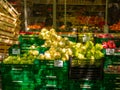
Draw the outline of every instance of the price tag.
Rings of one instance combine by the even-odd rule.
[[[55,60],[54,62],[54,66],[57,67],[63,67],[63,61],[61,60]]]
[[[85,35],[84,35],[82,39],[83,39],[83,42],[87,42],[89,39],[89,37]]]
[[[114,55],[115,49],[106,49],[106,55]]]
[[[20,49],[14,49],[16,48],[12,49],[12,54],[16,54],[16,55],[20,54]]]

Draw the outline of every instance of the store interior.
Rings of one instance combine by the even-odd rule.
[[[0,3],[0,90],[76,90],[120,90],[120,28],[120,0],[1,0]]]

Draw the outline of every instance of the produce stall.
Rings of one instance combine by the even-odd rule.
[[[34,13],[32,13],[33,15],[31,18],[27,17],[29,22],[25,30],[21,30],[20,24],[21,20],[19,18],[20,16],[18,12],[12,7],[10,3],[5,0],[0,1],[0,17],[1,15],[0,22],[0,51],[2,56],[0,58],[1,62],[0,66],[2,90],[76,90],[120,90],[120,59],[119,61],[120,53],[120,33],[103,33],[103,26],[105,23],[105,18],[96,16],[97,8],[104,13],[105,5],[105,1],[101,0],[97,1],[98,0],[69,0],[67,7],[64,7],[64,0],[57,1],[58,6],[57,7],[58,9],[57,14],[62,15],[59,17],[61,21],[67,20],[64,22],[71,21],[71,27],[67,26],[64,31],[59,31],[58,28],[53,29],[49,29],[44,28],[44,22],[32,23],[35,19],[43,21],[47,10],[50,15],[52,14],[52,4],[54,1],[49,0],[50,6],[48,3],[47,5],[45,0],[38,1],[40,0],[32,1],[34,2],[25,0],[26,2],[26,7],[28,3],[28,5],[29,9],[32,5],[37,8],[33,8]],[[119,21],[118,24],[111,25],[108,27],[110,32],[119,32]],[[69,11],[63,14],[65,8]],[[67,18],[63,18],[64,14],[66,14]],[[78,14],[71,14],[72,11]],[[83,11],[82,6],[86,6]],[[45,4],[47,6],[42,10]],[[41,7],[40,10],[36,7]],[[94,6],[91,6],[93,2]],[[24,8],[27,10],[28,8]],[[85,14],[88,13],[89,15]]]

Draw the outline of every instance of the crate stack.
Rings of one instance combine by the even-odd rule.
[[[24,64],[18,63],[20,64],[2,64],[2,90],[12,90],[10,89],[17,90],[35,90],[35,76],[34,74],[35,70],[35,66],[34,64],[30,64],[28,63]],[[18,39],[19,43],[20,44],[14,44],[11,46],[10,47],[8,50],[9,56],[13,57],[18,55],[18,56],[20,55],[22,59],[24,53],[26,53],[30,50],[33,50],[29,48],[34,44],[34,45],[38,45],[39,47],[38,42],[39,44],[38,35],[32,34],[33,35],[23,34],[25,35],[21,34],[20,34]],[[24,61],[26,61],[25,59]]]
[[[95,59],[94,63],[91,63],[91,60],[93,59],[87,59],[89,58],[83,59],[79,59],[76,57],[70,57],[69,70],[69,89],[67,90],[75,90],[73,89],[80,90],[102,90],[102,85],[103,87],[102,83],[103,77],[103,66],[104,58],[99,59]],[[77,39],[78,44],[80,41],[80,43],[84,44],[88,41],[94,42],[94,34],[92,33],[79,33]]]
[[[68,81],[67,83],[68,79],[68,62],[66,61],[64,62],[60,60],[44,60],[36,59],[34,62],[34,80],[35,88],[33,89],[38,90],[58,90],[62,89],[63,90],[67,90],[68,86],[67,88]],[[38,34],[21,34],[19,38],[20,46],[21,54],[23,54],[29,51],[29,50],[33,50],[30,48],[33,44],[36,48],[33,49],[40,51],[39,52],[39,53],[43,53],[50,48],[41,47],[41,45],[43,45],[45,41],[46,40],[43,40],[39,39],[39,38]]]
[[[0,0],[0,53],[2,57],[3,53],[5,55],[8,53],[8,51],[7,53],[9,47],[14,44],[17,44],[18,42],[18,35],[20,28],[20,21],[19,17],[20,15],[14,8],[7,0]]]
[[[81,64],[79,60],[80,59],[77,59],[73,57],[73,58],[70,59],[69,72],[69,81],[70,79],[69,86],[69,90],[74,90],[72,89],[81,90],[102,90],[103,84],[102,86],[103,74],[103,63],[104,59],[97,60],[92,64],[90,64],[90,60],[89,59],[85,60],[83,59]]]
[[[34,84],[34,72],[33,74],[34,70],[33,69],[33,65],[29,65],[25,64],[27,65],[23,64],[10,64],[2,66],[2,90],[34,90],[35,85]]]
[[[69,63],[68,61],[56,60],[44,60],[36,59],[33,64],[3,64],[2,67],[2,75],[3,83],[2,81],[3,86],[3,90],[12,90],[10,89],[17,90],[67,90],[68,88],[68,82],[69,84],[68,77],[68,67]],[[17,48],[21,49],[20,50],[21,58],[23,54],[28,52],[29,50],[33,50],[30,48],[33,44],[35,47],[35,45],[39,47],[37,48],[38,47],[34,48],[34,49],[39,51],[39,53],[43,53],[50,48],[45,48],[40,46],[43,44],[44,44],[44,40],[40,40],[36,34],[24,34],[20,35],[19,40],[20,44],[18,45],[13,45],[10,49],[9,55],[14,56],[13,52],[12,54],[12,49]],[[6,82],[7,80],[7,84]],[[12,84],[12,88],[11,86]]]
[[[68,90],[68,82],[69,84],[68,77],[68,61],[64,61],[64,62],[60,60],[36,60],[36,65],[34,74],[35,76],[35,80],[36,86],[35,90]]]
[[[108,89],[113,90],[119,90],[120,88],[120,82],[119,84],[120,80],[120,40],[119,35],[115,34],[100,34],[95,38],[97,44],[98,43],[102,43],[104,47],[104,50],[103,51],[105,55],[104,66],[104,75],[103,86],[104,90],[110,90]]]

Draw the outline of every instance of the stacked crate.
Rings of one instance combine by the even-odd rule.
[[[67,90],[68,86],[67,83],[68,85],[68,61],[64,61],[64,62],[60,60],[42,60],[36,59],[34,63],[34,76],[35,90],[61,90],[59,89],[63,90]],[[30,46],[33,45],[37,46],[39,48],[34,48],[40,52],[38,53],[43,53],[50,48],[41,47],[42,43],[43,45],[45,41],[40,39],[39,40],[39,36],[35,34],[31,35],[23,34],[25,35],[20,35],[19,39],[20,43],[20,47],[21,53],[24,53],[30,50]]]
[[[102,82],[103,78],[103,68],[104,58],[98,59],[99,60],[95,59],[94,63],[91,63],[91,59],[79,59],[75,57],[70,57],[69,70],[69,89],[67,90],[75,90],[73,89],[80,90],[102,90],[102,86],[103,86]],[[92,33],[78,33],[77,42],[83,43],[83,44],[87,42],[87,41],[91,41],[94,42],[94,34]]]
[[[68,61],[64,61],[64,62],[60,60],[36,60],[35,74],[34,72],[35,77],[36,89],[34,90],[67,90],[68,88],[68,82],[69,84],[68,77]]]
[[[20,65],[16,64],[11,65],[13,64],[4,64],[2,67],[2,90],[34,90],[35,87],[34,82],[34,75],[33,70],[34,72],[33,67],[33,65],[26,65],[20,64],[22,65],[18,64]]]
[[[11,90],[11,89],[10,85],[12,84],[13,88],[14,86],[13,90],[51,90],[67,90],[68,86],[68,61],[64,61],[64,62],[60,60],[35,60],[34,64],[31,65],[27,64],[28,65],[20,64],[3,64],[2,67],[3,67],[2,70],[3,90]],[[30,35],[24,34],[25,35],[20,35],[19,40],[20,44],[18,45],[14,44],[13,46],[9,48],[9,55],[10,55],[14,56],[13,52],[12,54],[13,49],[20,49],[20,51],[21,57],[25,52],[26,54],[29,50],[33,50],[30,47],[33,45],[37,45],[35,46],[39,47],[34,49],[39,51],[39,53],[43,53],[50,48],[45,48],[40,46],[43,44],[44,44],[44,40],[41,40],[37,37],[39,36],[34,34]],[[6,82],[7,80],[7,84]]]
[[[20,41],[19,47],[20,45],[21,54],[28,52],[28,51],[33,49],[29,48],[33,45],[37,48],[34,48],[40,52],[40,53],[44,53],[45,50],[47,50],[47,48],[41,47],[42,43],[43,45],[45,41],[41,39],[39,39],[39,36],[35,34],[27,35],[29,34],[22,35],[22,33],[19,37],[19,43]]]
[[[120,88],[120,82],[119,84],[120,80],[120,50],[119,52],[120,48],[120,44],[119,41],[120,43],[120,38],[118,37],[119,35],[117,37],[117,33],[116,35],[112,34],[105,34],[107,35],[102,34],[98,37],[95,37],[95,42],[98,43],[103,43],[103,45],[105,41],[106,42],[111,41],[115,43],[115,47],[106,47],[105,45],[106,49],[105,47],[103,51],[105,55],[104,62],[104,75],[103,86],[104,90],[110,90],[108,89],[113,90],[119,90]]]
[[[5,55],[6,53],[7,55],[8,48],[11,46],[9,45],[17,44],[18,42],[18,35],[20,28],[20,21],[19,17],[20,15],[14,8],[7,0],[0,0],[0,48],[1,46],[0,51],[1,49],[0,53]]]
[[[108,55],[110,56],[106,56],[105,60],[104,71],[104,84],[105,90],[111,89],[112,90],[119,90],[120,88],[120,82],[119,84],[120,80],[120,55]],[[107,83],[110,82],[112,83]]]
[[[8,49],[12,46],[10,45],[16,44],[18,43],[18,39],[17,41],[19,31],[20,29],[20,25],[19,14],[12,6],[7,0],[0,0],[0,61],[1,61],[6,57],[8,56]],[[1,73],[1,69],[0,67],[0,71]],[[0,65],[1,67],[1,63]]]
[[[92,64],[90,64],[90,60],[82,60],[82,64],[78,64],[80,63],[78,59],[72,58],[70,59],[69,72],[69,81],[70,79],[69,86],[69,90],[74,90],[72,89],[81,90],[98,90],[102,89],[103,71],[103,59],[97,60]]]

